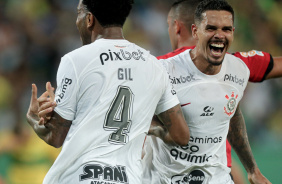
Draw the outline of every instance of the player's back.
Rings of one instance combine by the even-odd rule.
[[[147,51],[125,40],[114,40],[100,39],[89,45],[85,46],[70,53],[63,57],[59,69],[57,79],[60,84],[56,92],[56,100],[58,105],[55,110],[60,115],[64,118],[72,121],[72,125],[64,143],[62,151],[52,168],[65,171],[61,176],[56,175],[58,181],[66,181],[65,178],[75,173],[80,181],[98,180],[102,179],[114,182],[119,181],[128,182],[127,178],[129,174],[126,170],[139,170],[141,167],[141,152],[145,134],[148,130],[151,122],[152,117],[160,100],[169,82],[166,72],[161,64]],[[159,105],[157,110],[162,111],[163,105]],[[51,168],[49,176],[55,177]],[[138,181],[141,175],[135,177]]]

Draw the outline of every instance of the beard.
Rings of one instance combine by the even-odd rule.
[[[219,61],[215,62],[208,59],[208,63],[212,64],[214,66],[218,66],[222,64],[223,60],[222,60],[218,62]]]
[[[214,61],[208,58],[207,59],[208,63],[209,63],[214,66],[220,66],[223,62],[225,55],[222,60],[218,61]]]
[[[80,33],[80,38],[82,42],[83,45],[87,45],[91,43],[92,43],[91,40],[91,33],[88,33],[87,30],[83,30],[79,31]]]
[[[88,30],[87,29],[86,22],[85,24],[86,20],[85,21],[86,17],[85,16],[78,26],[78,30],[80,35],[80,39],[81,39],[83,45],[87,45],[91,43],[92,43],[91,40],[91,32]]]
[[[81,40],[83,45],[87,45],[91,43],[91,37],[88,37],[81,35]]]

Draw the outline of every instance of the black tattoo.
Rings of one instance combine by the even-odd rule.
[[[45,125],[46,129],[49,130],[45,137],[44,138],[45,142],[55,147],[59,147],[62,146],[63,143],[67,134],[72,123],[72,122],[63,118],[55,112],[54,111],[51,118]]]
[[[167,129],[171,129],[169,128],[173,125],[172,124],[171,114],[177,113],[178,114],[182,114],[182,112],[180,108],[178,107],[180,106],[176,106],[172,108],[158,115],[158,116],[162,122],[166,127]]]
[[[255,169],[257,166],[249,144],[246,128],[244,119],[240,109],[238,107],[233,117],[231,118],[230,123],[228,135],[228,140],[232,147],[234,149],[245,168],[248,173],[253,173]]]

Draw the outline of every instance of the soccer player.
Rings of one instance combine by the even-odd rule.
[[[190,139],[189,130],[184,118],[177,98],[170,82],[167,72],[161,63],[146,50],[124,39],[122,27],[132,7],[133,0],[80,0],[77,8],[78,14],[76,23],[84,46],[73,51],[63,56],[57,73],[57,85],[56,94],[54,94],[50,82],[46,84],[46,92],[37,100],[37,88],[35,84],[32,85],[32,93],[30,106],[27,113],[27,120],[39,137],[49,144],[55,147],[63,146],[61,152],[44,179],[44,184],[95,183],[127,183],[136,184],[141,183],[142,172],[141,151],[145,136],[149,129],[154,112],[160,118],[168,130],[169,134],[167,138],[171,144],[186,145]],[[53,111],[52,107],[57,105]],[[49,103],[46,98],[50,99]]]
[[[198,7],[195,14],[195,25],[192,26],[192,34],[196,44],[195,48],[191,50],[185,48],[177,53],[173,53],[162,61],[169,73],[171,81],[174,85],[190,130],[191,135],[189,144],[185,146],[170,146],[163,144],[162,140],[152,137],[150,142],[152,151],[148,156],[152,156],[152,162],[150,166],[151,157],[147,160],[147,154],[143,159],[148,166],[145,170],[145,174],[143,183],[202,183],[221,184],[233,183],[230,174],[230,168],[227,167],[226,150],[226,139],[228,133],[228,138],[235,150],[238,154],[249,175],[249,179],[251,183],[270,183],[260,172],[253,157],[247,138],[244,120],[239,107],[239,102],[241,99],[249,77],[249,69],[243,61],[230,54],[225,54],[233,40],[233,31],[234,13],[232,8],[226,1],[216,0],[202,2]],[[179,35],[175,34],[173,38],[170,33],[172,45],[177,41]],[[169,27],[169,31],[175,31],[179,33],[176,25],[174,28]],[[230,80],[236,76],[238,80]],[[189,39],[187,35],[185,39]]]
[[[194,12],[197,6],[202,0],[178,0],[172,5],[167,17],[168,27],[168,31],[173,52],[168,53],[162,56],[156,57],[159,59],[165,59],[171,57],[180,53],[188,49],[193,49],[195,46],[195,40],[192,36],[191,27],[194,22]],[[236,52],[232,54],[237,57],[243,60],[249,68],[250,72],[249,82],[261,82],[266,79],[282,77],[282,57],[273,57],[268,53],[260,51],[253,50],[246,52]]]
[[[196,7],[202,0],[180,0],[172,4],[171,8],[168,14],[167,20],[168,24],[168,30],[171,44],[173,51],[162,56],[156,57],[159,59],[165,59],[176,55],[181,53],[188,49],[194,49],[196,41],[192,36],[191,27],[194,22],[194,14]],[[261,51],[252,50],[248,52],[236,52],[232,54],[241,59],[248,67],[250,71],[250,75],[249,82],[261,82],[265,80],[278,77],[282,77],[282,57],[273,57],[268,53]],[[231,167],[232,174],[234,178],[235,183],[242,183],[243,176],[238,176],[234,171],[240,169]],[[231,161],[231,146],[227,141],[227,163],[230,168],[232,164]]]

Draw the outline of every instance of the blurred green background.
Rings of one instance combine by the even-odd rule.
[[[55,85],[55,75],[61,57],[68,52],[81,46],[78,32],[75,25],[78,0],[0,0],[0,184],[35,184],[42,183],[42,179],[50,167],[60,150],[48,146],[35,135],[25,121],[25,114],[28,108],[31,91],[31,83],[36,83],[39,88],[39,94],[44,91],[46,81],[50,81]],[[282,167],[282,79],[274,79],[260,83],[254,84],[249,83],[242,101],[241,105],[246,121],[249,139],[257,162],[263,174],[274,184],[282,183],[281,171]],[[274,56],[282,56],[282,0],[228,0],[235,10],[235,40],[229,52],[239,51],[260,50],[270,53]],[[171,50],[167,29],[166,17],[173,0],[135,0],[135,5],[124,27],[125,38],[149,50],[154,56],[163,55]],[[235,153],[233,159],[238,160]]]

